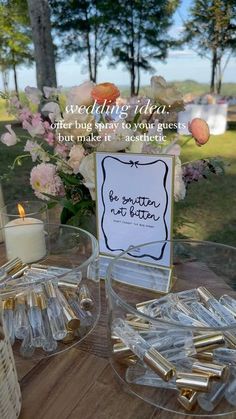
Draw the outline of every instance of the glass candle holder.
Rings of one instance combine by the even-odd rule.
[[[0,208],[0,214],[2,226],[4,226],[14,220],[21,218],[29,218],[39,220],[46,223],[48,222],[48,208],[46,203],[39,200],[30,200],[28,201],[16,201],[8,203],[4,206]]]
[[[2,306],[5,326],[15,353],[25,358],[40,359],[62,352],[81,342],[94,328],[98,320],[100,312],[100,289],[98,263],[98,246],[97,241],[90,233],[78,228],[65,225],[44,223],[46,224],[27,224],[22,231],[22,226],[8,226],[3,227],[6,240],[1,246],[0,287],[0,302]],[[14,252],[14,259],[9,257],[9,246],[15,246]],[[13,241],[7,239],[16,236]],[[16,246],[17,241],[20,245]]]
[[[116,375],[125,389],[147,402],[168,412],[183,415],[201,417],[219,417],[236,413],[235,397],[231,397],[236,386],[236,248],[215,243],[178,240],[165,242],[155,242],[137,246],[138,254],[154,254],[161,244],[172,251],[172,286],[169,294],[161,294],[154,291],[155,287],[149,290],[140,288],[140,276],[143,284],[145,278],[153,282],[164,281],[156,265],[131,259],[127,251],[116,257],[108,268],[106,288],[109,304],[109,331],[110,363]]]

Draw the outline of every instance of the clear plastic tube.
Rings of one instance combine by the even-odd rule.
[[[35,349],[34,344],[33,346],[32,333],[31,328],[29,328],[27,334],[23,340],[20,347],[20,354],[25,358],[30,358],[33,356]]]
[[[27,336],[30,326],[28,318],[26,311],[26,308],[24,303],[17,302],[15,307],[14,314],[14,326],[15,334],[16,338],[21,340],[25,338]]]
[[[58,341],[54,340],[51,329],[50,324],[47,313],[47,309],[46,308],[42,310],[42,315],[45,332],[45,338],[46,338],[43,344],[43,349],[47,352],[52,352],[56,350],[57,346],[57,342]]]
[[[215,327],[223,326],[222,325],[222,323],[220,319],[216,317],[217,316],[208,310],[201,304],[197,302],[195,302],[190,304],[190,307],[194,314],[195,316],[196,314],[197,319],[204,323],[205,323],[206,326]]]
[[[13,309],[9,309],[5,308],[3,312],[3,317],[5,325],[8,335],[11,345],[13,346],[15,341],[14,322],[14,314]]]
[[[200,407],[204,410],[210,412],[214,410],[224,397],[227,385],[226,383],[214,383],[209,393],[205,393],[199,394],[197,400]]]
[[[159,376],[150,370],[148,370],[140,364],[136,364],[138,365],[128,367],[126,371],[125,378],[128,383],[160,388],[174,389],[175,391],[177,388],[175,382],[175,380],[171,380],[167,382],[163,381]]]

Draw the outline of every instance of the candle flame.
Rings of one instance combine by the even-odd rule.
[[[25,216],[25,212],[24,208],[21,204],[17,204],[19,214],[21,218],[24,218]]]

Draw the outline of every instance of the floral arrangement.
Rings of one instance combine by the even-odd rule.
[[[1,95],[7,100],[9,112],[20,122],[26,134],[19,136],[15,133],[11,125],[6,125],[6,131],[1,137],[1,141],[7,146],[13,146],[20,141],[25,154],[18,156],[12,166],[13,168],[29,155],[34,163],[30,176],[30,183],[36,196],[51,203],[59,201],[63,208],[61,216],[62,223],[68,223],[85,227],[91,230],[89,224],[95,212],[95,173],[93,152],[97,151],[146,153],[175,155],[175,176],[174,193],[176,202],[185,198],[187,186],[192,182],[204,178],[210,173],[220,174],[224,170],[221,162],[216,159],[201,160],[182,165],[180,160],[181,148],[176,130],[178,128],[177,113],[185,108],[181,94],[173,87],[169,87],[163,77],[153,76],[145,97],[124,99],[120,95],[119,89],[112,83],[95,84],[89,81],[72,88],[67,92],[60,89],[44,87],[43,92],[36,88],[26,86],[24,98],[20,101],[17,97]],[[195,118],[189,125],[189,131],[193,134],[187,141],[195,139],[197,146],[202,146],[210,139],[208,124],[203,119]]]

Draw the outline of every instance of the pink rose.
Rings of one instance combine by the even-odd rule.
[[[4,133],[1,137],[1,142],[6,145],[8,146],[12,146],[16,144],[17,143],[17,139],[16,135],[12,129],[10,124],[5,126],[9,132]]]
[[[197,145],[200,146],[206,144],[210,137],[210,132],[209,127],[206,121],[200,118],[194,118],[188,126],[188,128],[195,140]]]

